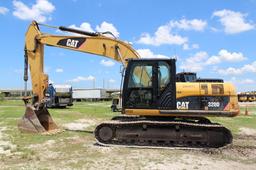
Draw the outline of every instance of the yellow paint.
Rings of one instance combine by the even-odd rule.
[[[161,110],[153,109],[125,109],[123,113],[124,114],[128,115],[151,116],[159,116],[164,117],[168,116],[169,117],[173,117],[178,116],[176,117],[185,116],[189,116],[193,117],[200,116],[206,117],[204,116],[215,116],[211,114],[211,112],[206,110],[204,113],[205,114],[200,115],[196,113],[196,110],[175,110],[175,112],[173,113],[161,113]],[[226,110],[222,113],[229,112],[232,114],[228,116],[237,116],[239,113],[239,109],[237,110],[233,109],[228,111]],[[202,110],[197,110],[200,112],[202,112]],[[224,115],[225,114],[221,115],[224,116]]]

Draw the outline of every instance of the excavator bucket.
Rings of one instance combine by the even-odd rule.
[[[37,133],[41,133],[53,131],[55,130],[55,131],[59,129],[58,127],[53,120],[46,107],[43,108],[38,110],[36,109],[31,105],[26,105],[26,110],[24,115],[18,123],[18,127],[21,132]]]

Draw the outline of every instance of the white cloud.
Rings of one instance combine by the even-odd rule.
[[[240,83],[243,84],[255,84],[256,83],[255,80],[251,79],[244,79],[243,81],[242,79]]]
[[[243,79],[239,79],[236,77],[231,77],[231,79],[229,81],[235,84],[240,85],[244,85],[255,84],[256,82],[255,80],[249,78]]]
[[[202,20],[196,19],[190,20],[184,19],[180,19],[182,20],[176,21],[172,20],[168,23],[159,27],[158,28],[154,35],[150,35],[149,33],[143,33],[137,42],[143,44],[152,45],[157,46],[165,44],[172,45],[180,45],[187,44],[189,38],[176,34],[173,33],[173,29],[178,29],[187,31],[191,30],[198,31],[202,31],[206,28],[207,24],[207,22]]]
[[[218,69],[217,64],[225,62],[238,62],[248,59],[240,52],[230,52],[224,49],[221,49],[218,54],[219,55],[214,55],[210,57],[207,53],[208,52],[201,51],[195,54],[195,55],[184,60],[181,65],[180,68],[185,70],[188,71],[192,71],[194,72],[201,71],[206,67],[210,65],[213,65],[213,70],[214,70],[221,74],[228,75],[236,75],[241,74],[246,71],[249,72],[254,72],[254,68],[256,73],[256,60],[255,62],[255,66],[253,65],[245,65],[243,69],[238,69],[230,67],[226,69]]]
[[[218,54],[217,56],[212,56],[207,60],[206,64],[210,65],[217,64],[224,61],[233,62],[237,62],[245,60],[247,58],[240,52],[230,52],[224,49],[221,49]]]
[[[224,69],[218,69],[218,73],[222,75],[238,75],[242,74],[242,70],[238,68],[228,67],[230,68]]]
[[[236,77],[231,77],[229,81],[228,79],[227,82],[231,82],[241,89],[241,88],[248,89],[245,91],[248,91],[249,86],[256,84],[256,81],[253,79],[248,78],[242,79],[240,79]]]
[[[65,71],[61,68],[58,68],[54,71],[57,73],[61,73]]]
[[[81,25],[80,23],[80,26],[76,26],[75,24],[70,25],[69,28],[72,28],[86,31],[90,32],[94,32],[94,31],[89,23],[85,22],[84,21]]]
[[[245,19],[246,16],[247,18],[247,14],[242,13],[229,10],[224,9],[224,10],[215,11],[213,14],[213,16],[219,17],[221,19],[219,19],[221,23],[224,27],[224,29],[225,33],[230,34],[234,34],[246,31],[248,31],[255,28],[255,25],[251,24],[253,23],[248,23]]]
[[[112,23],[109,23],[105,21],[104,20],[101,24],[96,26],[95,31],[92,27],[91,24],[87,22],[83,22],[83,23],[79,25],[81,26],[77,26],[74,24],[70,25],[69,28],[72,28],[86,31],[91,32],[106,32],[108,31],[112,33],[115,37],[119,37],[119,33],[118,31]],[[106,36],[112,37],[113,39],[113,36],[108,34],[103,34]],[[70,34],[75,35],[80,35],[75,33],[70,33]]]
[[[183,50],[185,50],[198,49],[199,47],[199,45],[197,44],[192,44],[190,47],[190,45],[186,43],[184,44],[183,45]]]
[[[196,72],[202,71],[205,66],[205,61],[208,57],[208,56],[207,52],[203,51],[199,51],[201,52],[198,52],[193,56],[186,59],[185,62],[182,63],[180,67],[182,69],[185,71],[189,71]]]
[[[139,49],[137,50],[136,50],[142,58],[170,58],[170,57],[163,55],[159,54],[155,54],[149,49]]]
[[[9,9],[4,7],[0,6],[0,14],[1,14],[5,15],[8,11],[9,13]]]
[[[199,45],[197,44],[192,44],[192,49],[198,49],[199,47]]]
[[[116,81],[117,80],[111,79],[109,79],[109,83],[115,83]]]
[[[201,62],[208,57],[208,56],[207,52],[203,51],[199,51],[201,52],[197,52],[194,56],[187,59],[187,61],[196,62]]]
[[[95,77],[90,75],[90,76],[87,77],[79,76],[71,80],[68,80],[68,82],[79,83],[77,82],[86,81],[90,81],[95,80]]]
[[[190,48],[188,44],[186,43],[184,44],[183,45],[183,50],[189,50]]]
[[[13,2],[14,10],[13,15],[20,19],[25,20],[35,20],[39,22],[45,22],[49,20],[51,20],[51,18],[49,15],[55,10],[55,6],[50,2],[47,0],[37,0],[35,4],[32,5],[32,7],[30,7],[22,2],[23,1],[15,0]]]
[[[100,64],[107,67],[111,67],[115,65],[115,63],[114,62],[110,60],[104,60],[103,58],[100,62]]]
[[[256,73],[256,61],[252,62],[254,63],[248,64],[247,64],[239,68],[230,67],[225,69],[218,69],[218,73],[220,74],[227,75],[240,75],[246,73]]]
[[[54,84],[54,80],[53,82],[50,78],[49,83],[50,84]]]
[[[185,30],[186,30],[203,31],[206,27],[207,26],[207,22],[199,19],[194,19],[190,20],[184,19],[182,19],[178,21],[170,21],[170,27],[175,28],[177,28]]]
[[[152,45],[157,46],[165,44],[174,45],[181,45],[187,42],[188,40],[188,38],[173,34],[172,32],[171,34],[171,29],[169,26],[165,25],[164,26],[160,26],[154,34],[153,36],[147,33],[142,34],[140,38],[137,42],[143,44]]]
[[[102,24],[96,26],[96,31],[100,32],[104,32],[109,31],[113,34],[114,34],[115,37],[119,37],[119,33],[115,27],[112,23],[109,23],[105,21],[101,23]],[[108,36],[108,34],[106,34],[104,35]]]
[[[213,32],[220,32],[220,30],[214,27],[212,27],[209,29]]]
[[[206,62],[206,64],[211,65],[217,64],[221,62],[220,57],[218,56],[213,56],[209,58]]]

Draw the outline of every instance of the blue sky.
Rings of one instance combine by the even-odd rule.
[[[0,31],[1,41],[0,52],[1,65],[0,88],[4,89],[23,88],[23,59],[24,35],[28,26],[33,19],[50,25],[61,26],[66,26],[94,31],[103,31],[110,30],[121,39],[132,43],[134,48],[144,57],[177,57],[177,71],[196,71],[201,78],[222,78],[226,81],[233,82],[236,86],[238,91],[256,90],[256,37],[256,0],[218,1],[212,0],[178,1],[160,0],[156,1],[144,0],[139,1],[131,0],[110,0],[106,1],[98,0],[0,0]],[[45,70],[54,84],[70,84],[77,88],[92,88],[94,83],[96,87],[114,88],[120,88],[120,64],[107,58],[51,47],[45,47]],[[59,32],[43,28],[43,32],[56,34]]]

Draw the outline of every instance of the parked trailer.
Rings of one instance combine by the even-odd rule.
[[[106,89],[74,89],[73,92],[73,99],[77,101],[86,100],[103,100],[108,99],[110,98],[109,94],[108,94]]]

